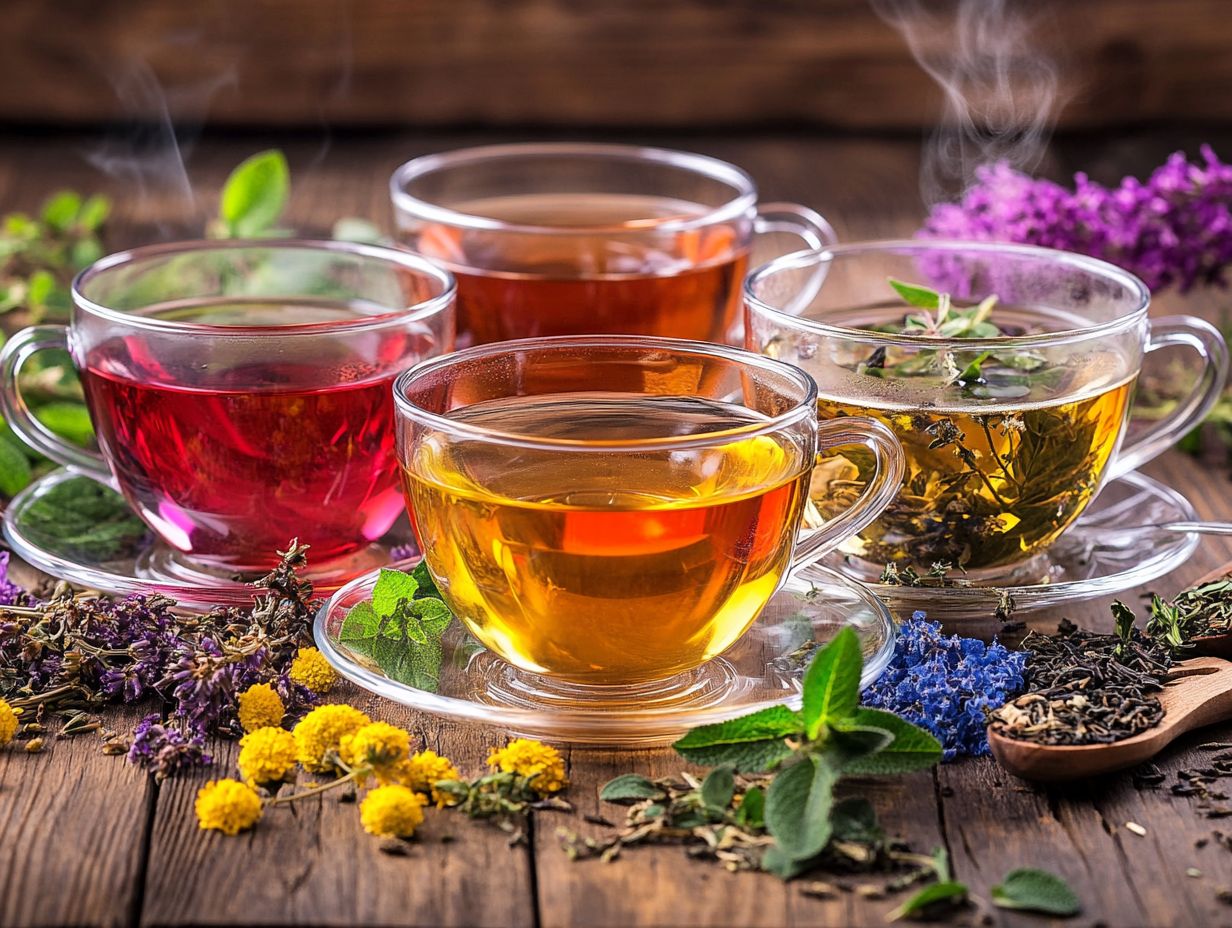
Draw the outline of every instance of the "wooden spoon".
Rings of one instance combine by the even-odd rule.
[[[1232,717],[1232,662],[1212,657],[1198,657],[1176,664],[1159,697],[1165,713],[1160,724],[1136,736],[1110,744],[1050,746],[1012,739],[989,730],[988,739],[993,755],[1010,772],[1024,779],[1048,782],[1058,782],[1092,777],[1132,767],[1154,756],[1175,739],[1188,731]]]

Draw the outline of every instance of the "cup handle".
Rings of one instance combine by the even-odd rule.
[[[1169,448],[1204,419],[1218,400],[1227,379],[1229,358],[1227,344],[1217,328],[1204,320],[1190,316],[1170,316],[1151,321],[1150,333],[1145,350],[1149,353],[1165,346],[1186,346],[1195,350],[1204,363],[1201,375],[1192,392],[1168,416],[1152,425],[1129,446],[1121,448],[1108,470],[1106,480],[1114,479],[1137,469]]]
[[[793,234],[802,239],[807,249],[816,250],[837,243],[838,239],[831,224],[817,212],[802,205],[786,202],[773,202],[760,205],[754,220],[754,233],[759,235],[780,233]]]
[[[792,572],[814,562],[844,540],[856,534],[877,518],[899,493],[905,473],[905,456],[900,442],[888,427],[873,419],[862,417],[843,417],[818,423],[819,449],[857,444],[868,448],[874,456],[876,466],[873,476],[853,504],[845,511],[798,541],[792,560]]]
[[[111,472],[100,454],[67,443],[35,418],[20,392],[17,379],[24,364],[37,352],[50,349],[69,350],[67,327],[55,325],[40,325],[26,328],[15,334],[0,352],[0,412],[11,427],[26,443],[52,460],[83,473],[97,481],[111,486],[115,485]]]

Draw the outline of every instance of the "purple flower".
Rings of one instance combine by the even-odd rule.
[[[7,605],[17,605],[23,603],[25,596],[25,591],[18,585],[8,578],[8,570],[10,555],[7,551],[0,551],[0,606]]]
[[[893,712],[933,733],[943,745],[945,761],[964,755],[980,756],[989,752],[986,736],[986,712],[997,708],[1024,688],[1023,671],[1027,656],[1022,652],[1009,650],[995,642],[989,646],[977,639],[942,636],[940,623],[926,621],[925,614],[918,611],[900,627],[894,656],[882,675],[861,696],[865,705]]]
[[[127,756],[130,762],[150,771],[160,780],[177,771],[195,766],[206,766],[213,763],[212,756],[204,750],[205,736],[201,730],[188,726],[187,730],[175,725],[164,724],[159,713],[145,716],[134,730],[132,743]]]
[[[1014,242],[1054,248],[1100,257],[1139,276],[1153,291],[1175,285],[1183,292],[1198,284],[1223,284],[1225,268],[1232,260],[1232,166],[1220,161],[1209,146],[1201,147],[1201,161],[1190,163],[1182,152],[1175,153],[1144,182],[1128,176],[1115,189],[1102,186],[1081,173],[1075,175],[1073,190],[1047,180],[1033,179],[1002,162],[978,168],[976,182],[957,203],[940,204],[932,210],[920,234],[923,238]]]

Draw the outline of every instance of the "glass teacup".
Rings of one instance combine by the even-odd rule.
[[[0,408],[16,432],[48,457],[120,490],[147,526],[192,564],[229,572],[266,571],[293,537],[310,546],[314,568],[358,553],[387,532],[403,510],[396,462],[391,386],[395,377],[417,361],[452,349],[454,284],[448,273],[400,250],[344,243],[279,240],[256,242],[187,242],[145,247],[106,257],[81,273],[74,283],[71,324],[28,327],[11,338],[0,358]],[[37,351],[67,348],[79,373],[101,454],[65,443],[30,414],[17,387],[20,369]]]
[[[901,459],[895,439],[882,424],[856,418],[818,425],[812,379],[796,368],[734,348],[681,340],[610,336],[537,339],[477,347],[420,364],[395,382],[398,448],[409,512],[428,566],[450,607],[472,633],[497,655],[521,669],[576,684],[622,685],[665,678],[697,666],[727,649],[748,629],[790,570],[815,559],[871,521],[898,489]],[[864,494],[818,531],[796,542],[817,451],[852,444],[866,449],[876,472]]]
[[[451,269],[458,281],[458,346],[521,338],[596,333],[637,334],[739,343],[740,291],[755,234],[790,234],[790,249],[821,246],[835,240],[829,224],[812,210],[793,204],[757,204],[757,190],[749,175],[736,166],[699,154],[613,144],[542,143],[488,146],[423,156],[400,166],[390,181],[400,244]]]
[[[1162,452],[1203,418],[1221,391],[1227,370],[1227,348],[1215,327],[1193,317],[1148,318],[1149,291],[1136,277],[1100,260],[1046,249],[998,244],[902,241],[851,244],[782,257],[752,272],[746,284],[746,347],[803,367],[817,382],[820,419],[838,421],[849,415],[870,416],[892,428],[905,448],[906,470],[898,499],[843,547],[863,574],[875,577],[888,562],[924,573],[939,563],[961,568],[978,577],[1004,575],[1045,549],[1073,523],[1106,481],[1131,471]],[[1191,394],[1165,419],[1124,445],[1134,387],[1145,353],[1176,344],[1194,349],[1202,360],[1200,374]],[[872,474],[871,462],[860,453],[824,454],[813,476],[809,517],[818,524],[842,511]],[[925,287],[935,294],[905,291],[918,305],[912,306],[890,281]]]

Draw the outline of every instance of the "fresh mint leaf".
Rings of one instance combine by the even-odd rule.
[[[626,774],[617,777],[604,784],[600,790],[599,797],[602,801],[611,802],[634,802],[649,799],[663,799],[667,794],[654,783],[645,777],[635,774]]]
[[[750,787],[743,795],[741,802],[736,811],[735,816],[737,823],[745,827],[754,828],[763,828],[765,823],[765,791],[760,787]]]
[[[1065,880],[1047,871],[1030,868],[1021,868],[1010,872],[999,885],[991,888],[991,901],[999,907],[1059,916],[1074,916],[1082,910],[1080,900]]]
[[[87,562],[116,560],[133,556],[146,534],[146,527],[132,512],[127,503],[117,492],[86,477],[74,477],[62,481],[41,494],[23,513],[21,529],[33,542],[65,556]]]
[[[426,560],[421,560],[411,572],[411,576],[418,583],[418,589],[415,594],[415,598],[421,598],[430,597],[441,598],[440,592],[427,566]]]
[[[439,638],[429,639],[410,647],[406,641],[395,641],[383,635],[372,640],[372,657],[384,673],[393,680],[426,692],[435,692],[439,689],[440,671],[442,660],[442,650]]]
[[[749,771],[764,770],[793,753],[782,741],[786,737],[799,735],[803,729],[800,714],[780,704],[734,719],[693,729],[673,745],[676,751],[690,761],[706,766],[730,763],[739,770]]]
[[[31,482],[32,472],[30,463],[23,449],[2,435],[0,435],[0,496],[13,497]]]
[[[66,232],[76,221],[82,206],[82,201],[80,195],[72,191],[61,191],[54,195],[44,204],[41,214],[41,220],[56,232]]]
[[[354,606],[347,612],[340,630],[339,635],[341,641],[349,644],[375,638],[380,630],[380,620],[369,601],[362,601]]]
[[[921,286],[890,278],[888,282],[904,301],[910,305],[919,308],[929,310],[937,310],[941,301],[939,292]]]
[[[77,213],[76,220],[77,225],[85,232],[96,232],[101,228],[110,213],[111,204],[106,196],[95,194],[86,199]]]
[[[373,589],[372,606],[377,615],[384,617],[392,616],[399,605],[404,601],[412,601],[419,585],[412,575],[401,571],[386,568],[382,568]]]
[[[953,881],[942,881],[928,885],[886,916],[886,921],[895,921],[905,918],[919,917],[924,918],[936,918],[966,903],[968,890],[965,884]]]
[[[726,763],[743,772],[762,772],[772,769],[795,752],[780,738],[753,741],[703,745],[696,747],[676,747],[677,752],[687,760],[700,766],[711,767]]]
[[[782,851],[793,860],[803,860],[814,857],[824,849],[831,836],[830,814],[833,798],[833,789],[839,775],[834,767],[816,755],[807,755],[799,762],[781,771],[776,775],[767,792],[765,813],[766,827]]]
[[[284,211],[290,194],[289,170],[285,156],[279,150],[268,150],[251,156],[234,169],[224,184],[220,202],[219,218],[226,237],[237,238],[257,237],[273,229]]]
[[[735,793],[734,769],[729,764],[713,768],[703,780],[700,790],[701,799],[703,804],[710,809],[722,812],[728,808]]]
[[[859,725],[845,720],[840,727],[831,728],[824,742],[823,752],[837,767],[845,772],[858,761],[876,754],[889,746],[894,740],[894,735],[884,728],[868,725]]]
[[[882,775],[904,773],[935,766],[942,758],[941,743],[930,733],[890,712],[860,707],[844,724],[850,728],[875,729],[891,734],[891,740],[879,750],[860,756],[853,756],[843,762],[843,773],[847,775]]]
[[[845,626],[829,643],[816,654],[806,671],[803,679],[801,716],[804,723],[806,737],[811,740],[816,738],[824,725],[834,723],[849,716],[858,707],[862,660],[858,637],[850,626]]]

